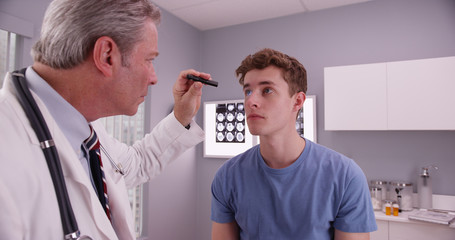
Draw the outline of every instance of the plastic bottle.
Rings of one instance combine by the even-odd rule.
[[[399,205],[395,203],[392,205],[393,215],[394,216],[398,216],[399,214]]]
[[[385,214],[389,216],[391,215],[392,209],[392,205],[388,202],[386,202],[385,205]]]
[[[419,176],[418,183],[418,189],[419,207],[421,209],[432,209],[432,184],[431,179],[429,173],[429,169],[433,167],[433,168],[437,170],[438,168],[434,166],[429,166],[425,167],[422,167],[421,172]]]

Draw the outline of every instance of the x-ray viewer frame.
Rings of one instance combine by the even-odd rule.
[[[203,110],[205,137],[203,155],[207,158],[230,158],[242,153],[255,145],[259,144],[259,138],[250,134],[247,124],[245,124],[244,142],[218,142],[216,136],[217,132],[216,127],[217,122],[216,117],[217,116],[216,109],[219,104],[243,103],[244,99],[238,99],[236,100],[232,100],[212,101],[204,102],[204,112]],[[306,98],[303,109],[303,113],[304,137],[309,140],[316,142],[316,96],[312,95],[308,95]]]

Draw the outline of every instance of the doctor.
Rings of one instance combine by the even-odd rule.
[[[25,78],[55,142],[61,164],[69,198],[81,233],[95,239],[135,239],[132,216],[126,189],[142,184],[161,172],[164,167],[186,150],[203,141],[203,130],[192,120],[199,108],[203,84],[187,80],[185,76],[191,74],[209,79],[211,75],[193,70],[181,71],[173,88],[174,111],[160,122],[148,135],[132,146],[127,146],[108,136],[101,125],[94,121],[103,117],[122,114],[129,115],[135,114],[140,103],[144,101],[149,86],[157,83],[153,62],[158,55],[156,27],[160,20],[160,10],[147,0],[117,0],[113,1],[87,0],[55,0],[50,5],[45,15],[40,38],[33,48],[34,64],[26,69]],[[47,164],[35,133],[17,98],[17,92],[12,83],[12,77],[9,73],[0,92],[0,239],[63,239],[63,231],[55,192]],[[110,212],[109,218],[98,197],[89,165],[90,159],[87,147],[82,144],[91,134],[91,126],[95,131],[105,151],[101,151]],[[115,169],[122,166],[123,174]]]

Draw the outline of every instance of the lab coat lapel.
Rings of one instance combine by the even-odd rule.
[[[99,232],[104,234],[106,239],[117,239],[116,235],[111,223],[107,217],[91,184],[88,177],[82,167],[78,159],[75,154],[67,154],[71,151],[59,151],[66,183],[69,191],[70,199],[75,199],[72,203],[73,211],[84,211],[80,208],[85,208],[89,207],[89,212],[90,216],[94,221]],[[86,219],[81,218],[78,222],[81,229],[85,223],[81,223]],[[69,142],[65,148],[71,149]]]
[[[87,216],[79,216],[77,212],[87,212],[94,221],[98,231],[99,232],[104,234],[103,238],[110,239],[117,239],[115,232],[100,203],[97,195],[92,186],[92,185],[77,156],[66,138],[46,109],[46,114],[45,118],[56,144],[70,199],[81,233],[83,233],[84,228],[90,228],[87,223],[92,221],[87,221]],[[82,208],[89,208],[88,212]],[[42,110],[44,115],[43,107],[39,106]]]
[[[101,233],[103,239],[117,239],[115,232],[109,220],[105,215],[104,211],[92,186],[88,177],[82,167],[76,154],[41,100],[32,92],[34,98],[41,111],[56,145],[62,168],[69,196],[77,222],[82,234],[92,235]],[[29,137],[30,143],[35,145],[39,144],[37,137],[19,103],[15,101],[16,106],[15,110]],[[4,86],[9,94],[17,94],[12,82],[10,75],[5,78],[5,82]],[[93,219],[96,226],[97,230],[93,232],[93,225],[88,218]]]

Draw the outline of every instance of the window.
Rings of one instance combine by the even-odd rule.
[[[16,48],[16,43],[17,35],[14,33],[3,30],[0,29],[0,87],[2,86],[4,77],[5,77],[6,72],[15,70]]]
[[[124,115],[108,117],[103,119],[105,127],[108,133],[120,141],[128,145],[132,145],[136,141],[142,139],[145,134],[145,111],[144,102],[139,106],[137,114],[133,116],[122,116]],[[135,225],[136,237],[140,237],[142,232],[143,210],[143,185],[128,190],[129,194],[130,205],[132,209]]]

